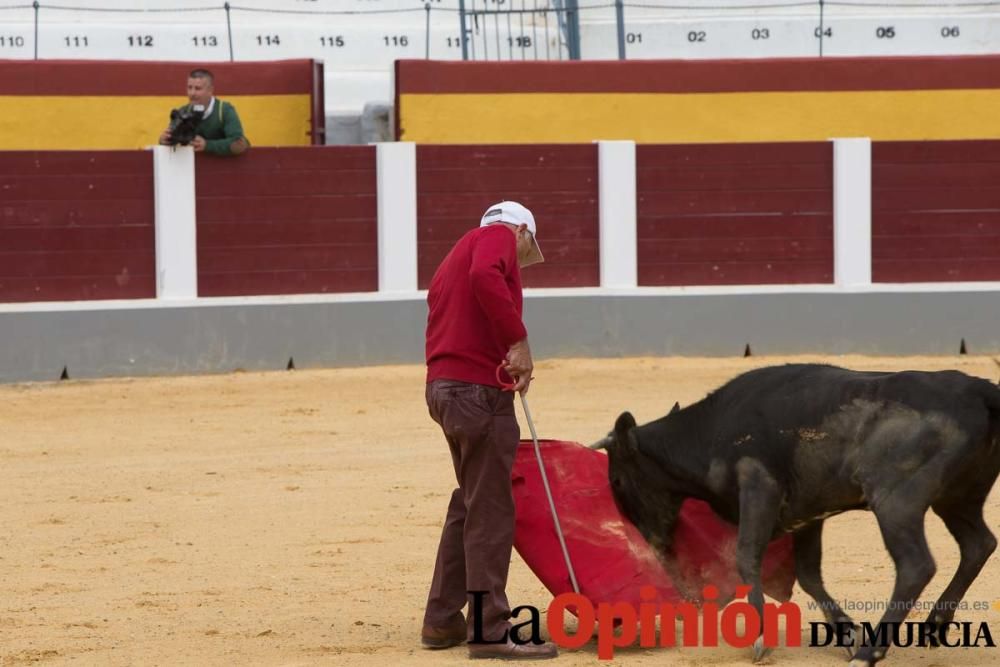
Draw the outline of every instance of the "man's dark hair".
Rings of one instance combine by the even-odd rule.
[[[203,78],[208,79],[210,85],[214,85],[214,76],[209,70],[202,68],[198,68],[193,70],[189,73],[189,78]]]

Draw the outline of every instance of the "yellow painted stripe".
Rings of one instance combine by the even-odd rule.
[[[601,139],[628,139],[646,143],[813,141],[839,137],[863,136],[878,140],[1000,139],[1000,89],[967,90],[778,92],[682,94],[639,93],[562,93],[470,94],[408,94],[400,96],[400,124],[403,140],[426,143],[512,143],[585,142]]]
[[[98,96],[0,96],[0,150],[86,150],[143,148],[157,143],[159,135],[169,122],[170,109],[187,103],[184,98],[151,96],[118,97]],[[237,108],[246,135],[253,146],[275,146],[308,145],[311,108],[309,94],[293,95],[253,95],[224,97]]]

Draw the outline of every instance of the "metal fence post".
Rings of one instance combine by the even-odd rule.
[[[468,60],[468,49],[466,33],[466,17],[465,0],[459,0],[460,35],[462,54],[462,60],[464,61]]]
[[[224,4],[224,8],[226,13],[227,31],[229,48],[230,62],[234,61],[234,55],[231,24],[231,15],[230,17],[231,9],[230,4],[227,0]]]
[[[615,0],[618,48],[618,56],[619,60],[626,60],[626,55],[625,29],[624,22],[624,7],[623,0]]]
[[[38,0],[34,0],[33,4],[34,12],[34,59],[38,61],[38,44],[39,22],[39,8],[40,6]]]
[[[817,36],[819,40],[819,57],[823,57],[824,24],[824,0],[818,0],[819,8],[819,21],[818,34]]]
[[[425,59],[430,59],[430,24],[431,6],[429,2],[426,2],[424,6],[425,10]]]
[[[568,54],[570,60],[580,60],[581,56],[579,6],[578,0],[566,0],[566,26]]]

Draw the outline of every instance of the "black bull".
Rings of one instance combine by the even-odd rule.
[[[736,378],[697,403],[639,427],[628,411],[618,417],[613,432],[594,447],[606,446],[609,457],[609,479],[616,502],[654,548],[667,553],[680,505],[687,496],[706,500],[721,517],[738,525],[737,562],[741,578],[753,587],[749,601],[762,612],[761,563],[767,542],[783,532],[794,533],[796,575],[804,591],[816,600],[830,622],[853,623],[825,589],[821,575],[821,538],[824,519],[850,509],[872,510],[897,571],[891,601],[879,624],[900,623],[936,571],[925,537],[924,518],[929,507],[939,515],[960,546],[960,565],[925,622],[933,627],[953,621],[956,607],[998,544],[983,518],[983,505],[1000,471],[1000,390],[990,382],[957,372],[857,372],[825,365],[799,364],[753,370]],[[869,667],[885,656],[886,646],[860,646],[854,653],[851,666]],[[754,647],[754,660],[766,653],[760,640]]]

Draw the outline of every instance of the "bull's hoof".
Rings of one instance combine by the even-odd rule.
[[[859,645],[860,639],[860,630],[859,626],[852,624],[851,629],[845,633],[847,639],[849,639],[849,644],[843,647],[847,654],[847,658],[850,660],[855,654]]]
[[[866,660],[858,659],[852,659],[849,663],[848,667],[873,667],[874,663]]]
[[[764,660],[771,652],[773,647],[764,646],[763,636],[759,636],[754,643],[752,647],[752,662],[755,664]]]
[[[947,640],[949,625],[953,618],[947,618],[943,616],[937,610],[932,611],[924,623],[932,636],[939,637],[939,629],[943,624],[944,628],[942,634],[942,638]],[[938,648],[938,642],[929,642],[929,648]]]

